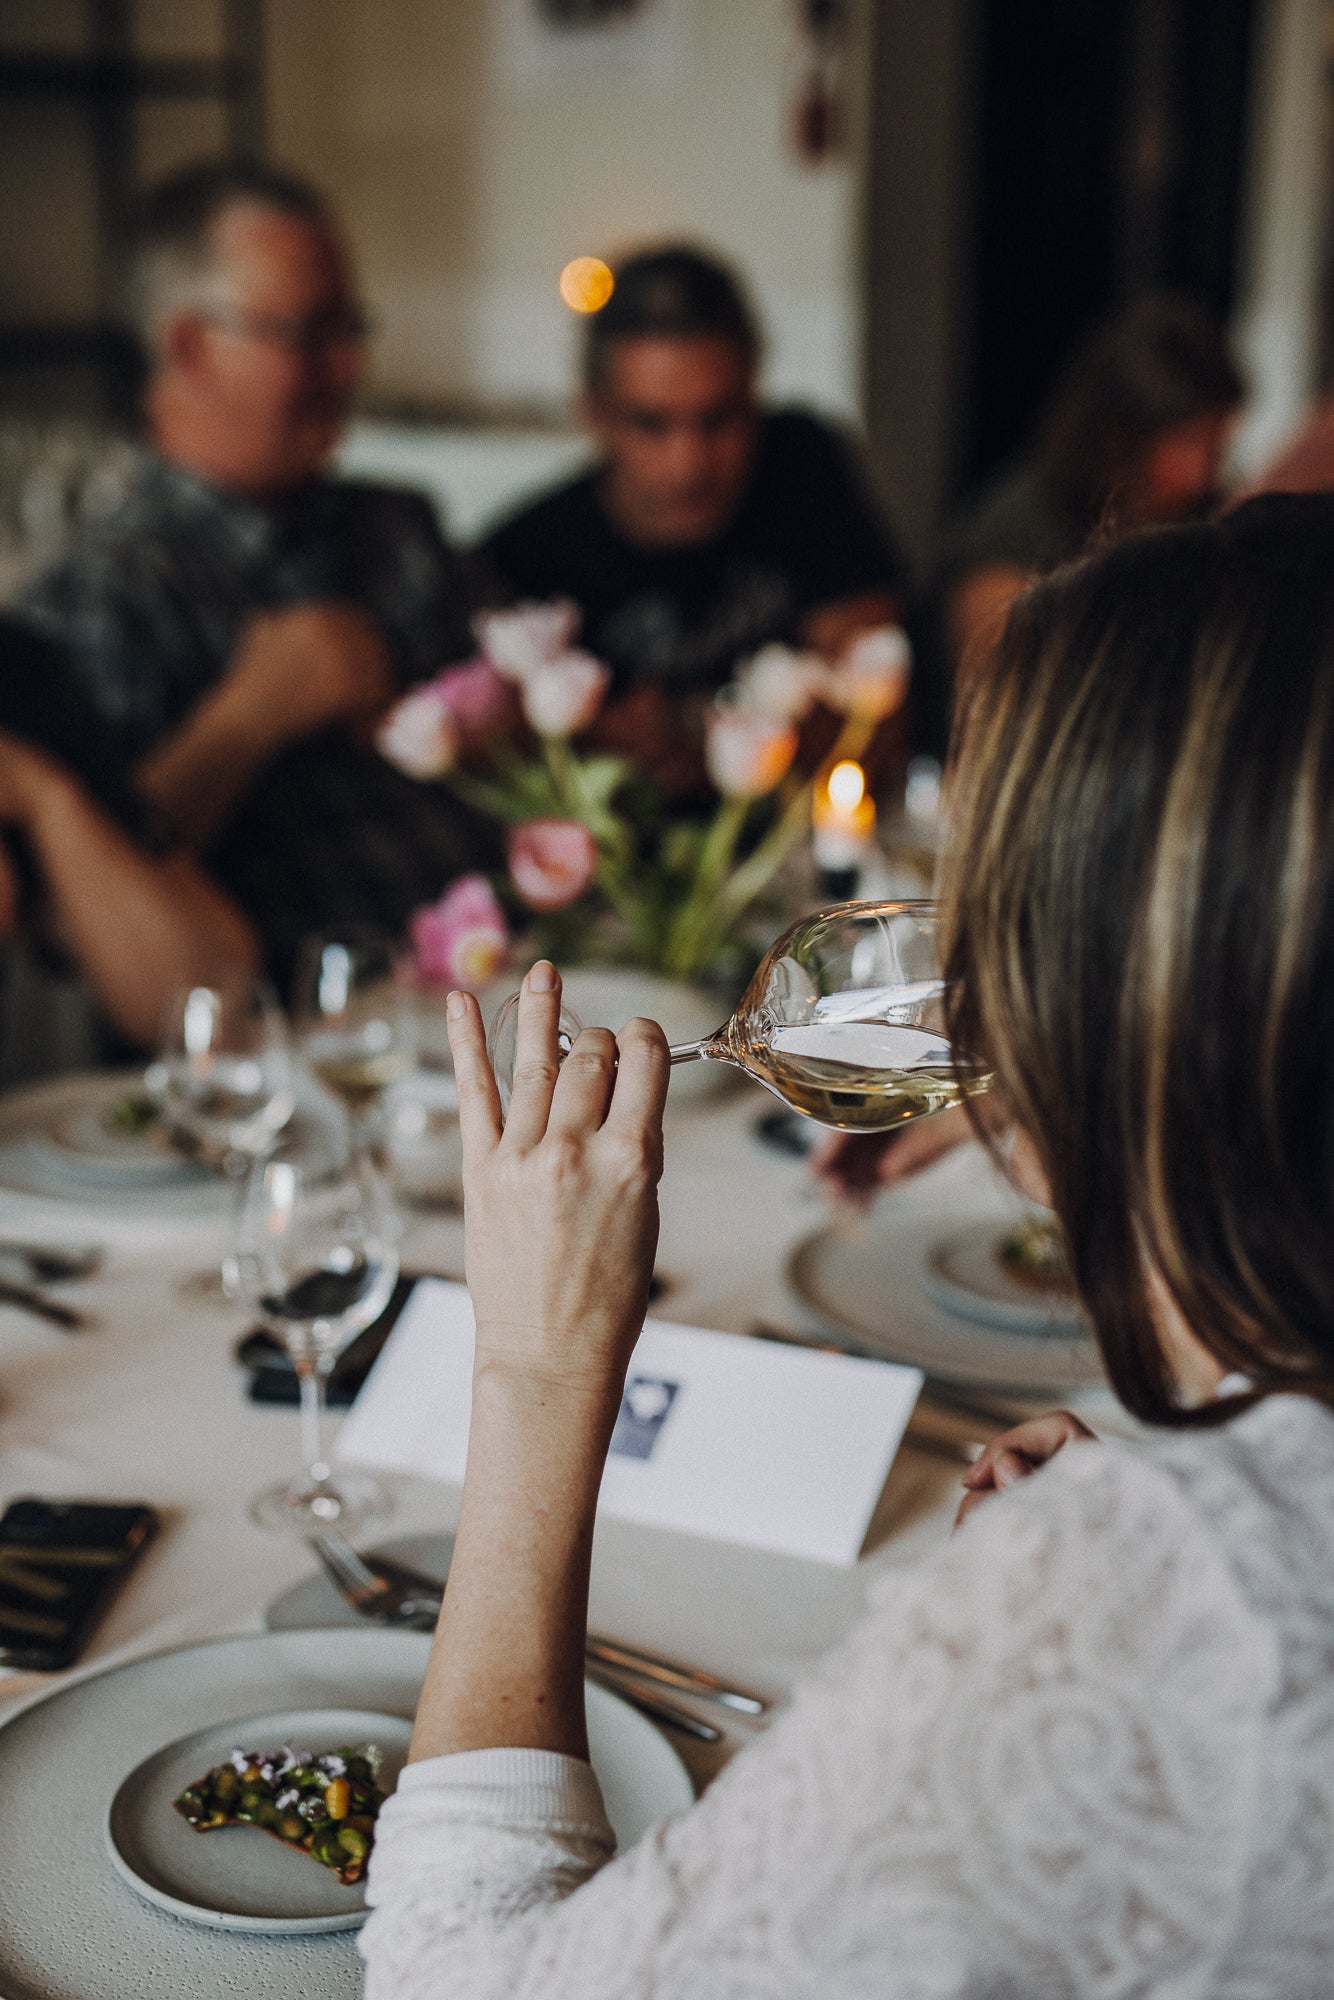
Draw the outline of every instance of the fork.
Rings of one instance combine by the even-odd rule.
[[[360,1615],[378,1622],[418,1630],[434,1622],[443,1601],[443,1586],[433,1589],[407,1571],[387,1564],[388,1576],[370,1565],[339,1533],[326,1531],[310,1538],[308,1542],[346,1602]],[[655,1721],[710,1744],[721,1741],[721,1731],[683,1710],[622,1685],[614,1676],[614,1662],[600,1659],[590,1644],[589,1670],[591,1677],[608,1686]],[[639,1671],[627,1663],[625,1672]]]

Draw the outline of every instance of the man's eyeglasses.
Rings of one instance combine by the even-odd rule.
[[[222,330],[279,346],[295,354],[306,355],[324,352],[333,347],[363,345],[374,332],[373,323],[363,309],[356,307],[333,308],[302,317],[215,307],[202,314],[208,323]]]

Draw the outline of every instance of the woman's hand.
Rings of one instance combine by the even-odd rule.
[[[561,983],[553,965],[541,961],[529,971],[520,996],[513,1092],[504,1123],[475,999],[456,993],[449,1002],[449,1031],[458,1087],[466,1198],[465,1231],[467,1277],[477,1317],[477,1370],[495,1368],[553,1387],[617,1392],[644,1316],[658,1229],[657,1186],[662,1170],[662,1115],[669,1073],[667,1042],[657,1024],[632,1020],[616,1039],[605,1029],[584,1030],[563,1064],[557,1058]]]
[[[1078,1440],[1096,1440],[1093,1432],[1069,1411],[1056,1411],[1020,1424],[992,1439],[961,1482],[968,1490],[957,1512],[955,1526],[960,1526],[971,1511],[994,1493],[1000,1492],[1032,1474],[1070,1442]]]

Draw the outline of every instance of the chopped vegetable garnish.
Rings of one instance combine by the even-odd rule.
[[[380,1754],[374,1746],[346,1746],[319,1756],[285,1746],[266,1755],[235,1747],[229,1759],[183,1791],[174,1802],[175,1809],[199,1832],[235,1824],[255,1825],[286,1844],[303,1850],[349,1885],[363,1878],[373,1845],[375,1820],[386,1795],[376,1782]]]

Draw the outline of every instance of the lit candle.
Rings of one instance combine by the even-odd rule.
[[[834,765],[822,782],[816,784],[813,801],[813,844],[815,861],[822,877],[850,875],[854,878],[873,846],[876,819],[875,804],[866,791],[865,776],[859,763],[845,759]]]

